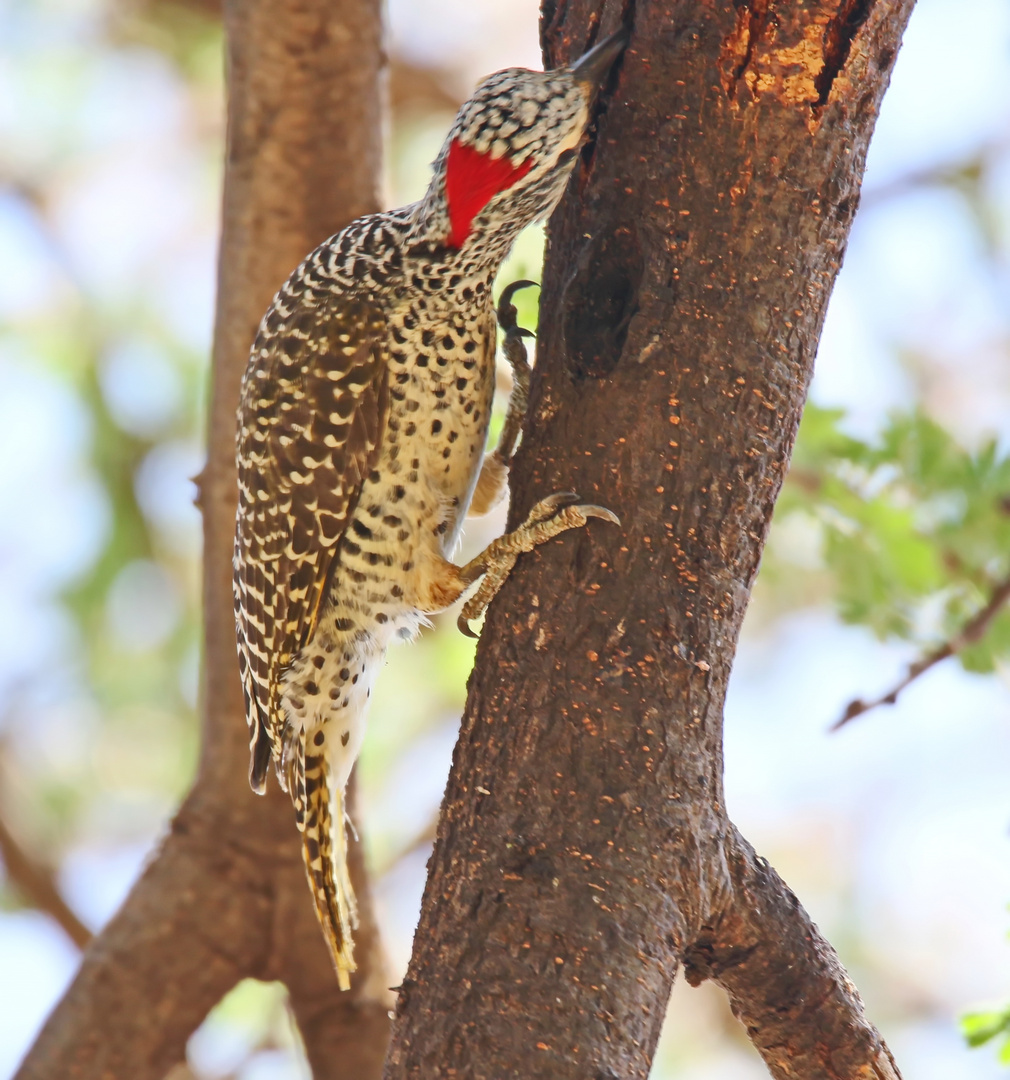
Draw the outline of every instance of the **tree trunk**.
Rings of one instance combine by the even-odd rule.
[[[567,62],[625,18],[633,39],[600,104],[597,135],[550,226],[537,364],[524,444],[513,472],[512,523],[552,490],[572,490],[619,513],[622,530],[598,522],[524,556],[486,620],[443,809],[411,965],[400,997],[385,1078],[645,1078],[678,964],[693,985],[708,977],[721,984],[775,1078],[897,1078],[898,1071],[832,950],[775,872],[738,835],[725,813],[722,785],[722,707],[738,633],[802,409],[824,313],[856,206],[866,149],[913,0],[745,0],[605,3],[545,0],[542,27],[547,65]]]
[[[207,465],[200,484],[205,531],[205,647],[203,689],[203,748],[198,777],[161,847],[121,909],[85,954],[80,971],[18,1072],[19,1080],[70,1078],[157,1080],[184,1057],[187,1039],[213,1005],[242,978],[278,979],[287,984],[315,1077],[366,1080],[379,1076],[388,1033],[386,977],[358,844],[352,846],[352,873],[363,912],[356,948],[360,969],[351,994],[340,994],[309,898],[290,801],[276,790],[258,800],[247,785],[248,751],[236,657],[230,573],[236,495],[234,436],[238,389],[256,327],[274,292],[307,251],[351,219],[376,208],[381,151],[381,14],[379,0],[231,0],[225,6],[229,86],[228,142]]]

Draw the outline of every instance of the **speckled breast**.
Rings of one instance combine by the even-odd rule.
[[[389,400],[382,452],[365,484],[338,554],[326,605],[338,631],[367,630],[381,649],[393,632],[410,637],[420,621],[418,613],[439,608],[427,591],[437,563],[451,554],[471,500],[485,448],[495,383],[495,321],[490,303],[482,289],[480,304],[435,307],[430,300],[419,299],[393,313],[389,330]]]

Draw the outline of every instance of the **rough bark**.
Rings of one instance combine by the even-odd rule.
[[[242,977],[286,982],[315,1076],[366,1080],[379,1075],[389,1029],[383,959],[358,846],[352,847],[352,867],[364,916],[356,945],[360,971],[351,994],[340,994],[312,909],[289,800],[275,789],[263,800],[252,795],[247,784],[248,751],[235,650],[230,568],[235,503],[234,424],[239,382],[258,320],[280,283],[308,250],[355,216],[376,209],[381,143],[381,17],[379,0],[233,0],[225,5],[229,84],[228,143],[207,465],[203,474],[205,634],[202,755],[197,779],[162,845],[121,909],[84,955],[80,971],[18,1072],[19,1080],[52,1080],[57,1077],[158,1080],[184,1056],[186,1041],[213,1005]]]
[[[399,999],[386,1078],[646,1077],[678,965],[693,983],[709,977],[722,984],[775,1078],[897,1078],[897,1069],[832,950],[777,875],[739,837],[725,813],[722,784],[722,707],[738,633],[800,416],[827,301],[857,202],[866,148],[913,0],[743,0],[616,3],[545,0],[542,27],[547,63],[565,62],[623,19],[634,27],[631,43],[600,104],[599,131],[550,226],[537,365],[524,445],[513,473],[513,523],[551,490],[575,490],[621,515],[622,530],[596,523],[525,556],[487,616],[445,801],[409,972]]]

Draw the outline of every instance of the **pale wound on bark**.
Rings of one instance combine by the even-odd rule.
[[[790,6],[772,0],[750,0],[739,8],[734,29],[724,41],[720,58],[721,82],[735,113],[769,93],[786,105],[809,108],[806,123],[811,136],[818,131],[825,105],[851,97],[859,79],[853,78],[855,66],[861,68],[867,59],[862,47],[886,13],[874,0],[835,0],[818,4],[806,20],[798,22]],[[740,93],[740,82],[746,86],[749,96]]]

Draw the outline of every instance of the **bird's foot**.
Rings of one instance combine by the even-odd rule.
[[[479,618],[501,587],[521,553],[532,551],[537,546],[567,530],[584,526],[590,518],[597,518],[619,525],[620,521],[612,511],[598,505],[578,503],[578,495],[570,491],[552,494],[535,505],[522,525],[492,542],[483,552],[460,569],[460,576],[468,585],[481,577],[479,587],[465,603],[457,622],[460,631],[470,637],[478,637],[469,627],[470,621]]]
[[[506,417],[495,455],[503,464],[508,465],[514,455],[524,423],[529,397],[531,373],[527,352],[523,339],[536,336],[530,331],[517,325],[517,310],[511,299],[517,291],[524,288],[536,286],[535,282],[523,279],[510,284],[502,291],[497,308],[497,321],[504,334],[503,350],[512,370],[513,388],[510,395]]]

